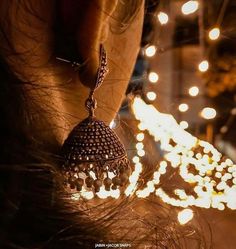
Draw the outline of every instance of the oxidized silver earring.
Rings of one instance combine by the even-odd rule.
[[[107,66],[107,57],[103,46],[101,44],[100,53],[100,65],[98,69],[95,87],[91,90],[88,98],[85,103],[85,106],[88,111],[88,117],[75,126],[63,144],[62,151],[64,160],[63,167],[63,172],[65,176],[65,183],[70,190],[75,191],[87,190],[90,191],[98,192],[103,185],[108,192],[111,188],[114,190],[125,185],[128,181],[130,173],[130,168],[125,149],[115,132],[101,120],[96,119],[94,112],[96,108],[96,101],[94,98],[94,92],[102,83],[108,71]]]

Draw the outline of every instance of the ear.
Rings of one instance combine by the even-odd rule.
[[[72,29],[76,29],[75,39],[76,39],[77,52],[80,60],[80,62],[84,62],[84,64],[81,68],[79,76],[82,83],[87,86],[91,88],[94,86],[97,72],[99,64],[99,58],[100,44],[106,40],[109,19],[116,7],[118,0],[62,0],[64,12],[66,9],[66,20],[65,20],[67,28]],[[65,18],[65,11],[64,13],[64,20]]]
[[[117,4],[117,0],[94,0],[92,1],[84,1],[84,10],[83,19],[81,19],[77,29],[77,45],[79,54],[81,57],[82,61],[85,61],[85,66],[81,68],[80,78],[83,84],[84,84],[90,88],[94,86],[99,65],[99,58],[100,44],[106,40],[109,26],[108,23],[111,16]]]

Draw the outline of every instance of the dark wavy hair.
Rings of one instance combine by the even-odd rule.
[[[158,246],[155,248],[180,248],[182,235],[177,230],[174,223],[171,219],[170,210],[166,207],[151,199],[141,201],[134,198],[115,200],[101,200],[91,204],[83,200],[77,201],[72,200],[65,192],[62,186],[62,180],[59,172],[60,166],[60,146],[55,139],[48,139],[47,151],[39,138],[40,128],[34,125],[45,121],[45,128],[48,124],[43,118],[41,107],[36,103],[31,103],[29,108],[27,92],[23,89],[23,85],[28,84],[37,87],[34,82],[25,82],[17,76],[17,72],[13,72],[6,62],[2,52],[0,58],[0,114],[1,118],[0,129],[0,146],[1,150],[0,163],[0,249],[65,249],[94,248],[96,243],[103,242],[126,242],[131,244],[133,248],[144,247],[144,243]],[[141,0],[121,1],[120,8],[124,9],[121,16],[114,17],[119,25],[110,28],[115,32],[119,33],[124,31],[132,21],[140,6]],[[0,26],[0,36],[8,42],[7,38],[6,27]],[[149,205],[149,212],[142,212],[146,215],[140,215],[138,210]],[[35,112],[28,112],[32,105]],[[35,13],[32,5],[29,12]],[[20,0],[17,4],[24,4],[24,0]],[[7,51],[15,53],[14,49]],[[7,25],[6,21],[1,24]],[[11,43],[8,48],[12,48]]]

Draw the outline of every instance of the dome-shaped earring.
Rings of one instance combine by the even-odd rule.
[[[107,66],[107,57],[103,46],[101,44],[100,53],[100,65],[97,74],[96,83],[94,89],[91,89],[90,94],[85,103],[85,105],[89,113],[88,117],[74,127],[62,147],[62,152],[64,160],[63,166],[62,166],[65,177],[65,182],[69,189],[74,191],[89,190],[87,191],[99,192],[102,185],[108,191],[112,189],[114,190],[124,185],[128,182],[130,173],[130,167],[124,146],[113,130],[102,121],[97,119],[94,114],[94,110],[96,109],[96,101],[94,98],[94,92],[102,83],[108,71]]]

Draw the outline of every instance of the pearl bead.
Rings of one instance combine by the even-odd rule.
[[[116,177],[113,178],[112,181],[114,185],[120,185],[121,183],[121,182],[120,178],[116,176]]]
[[[94,182],[94,187],[97,188],[99,187],[99,189],[102,185],[102,181],[98,179],[97,178]]]

